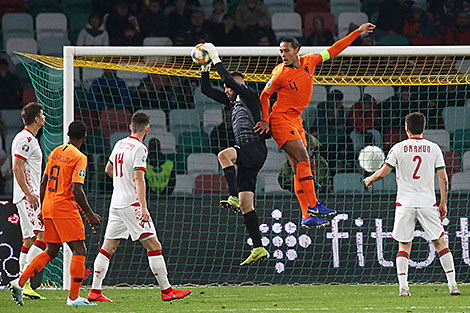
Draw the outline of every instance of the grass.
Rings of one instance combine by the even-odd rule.
[[[116,288],[104,290],[104,294],[115,301],[111,303],[100,303],[94,307],[69,307],[65,305],[67,292],[62,290],[39,290],[40,294],[47,297],[47,300],[25,300],[25,307],[18,307],[11,299],[10,291],[0,291],[0,311],[4,313],[15,312],[41,312],[45,313],[66,312],[172,312],[176,313],[193,312],[369,312],[404,312],[408,313],[423,312],[470,312],[470,285],[463,285],[459,286],[462,296],[450,296],[446,285],[438,285],[410,285],[411,297],[399,297],[397,285],[282,285],[260,286],[200,287],[192,288],[193,292],[188,298],[167,303],[161,301],[159,289],[149,288],[140,288],[132,289]],[[81,295],[86,297],[88,290],[82,290]]]

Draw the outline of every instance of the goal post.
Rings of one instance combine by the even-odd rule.
[[[224,121],[222,108],[201,95],[199,66],[193,64],[190,57],[191,47],[70,47],[64,47],[63,58],[19,54],[21,59],[30,59],[32,63],[23,62],[31,76],[38,100],[46,105],[49,116],[61,116],[61,125],[56,121],[46,127],[45,140],[60,125],[63,135],[61,140],[66,141],[67,126],[75,119],[83,117],[94,130],[87,140],[90,166],[87,189],[90,201],[104,218],[103,226],[95,233],[87,232],[87,271],[93,271],[93,262],[103,238],[111,192],[110,183],[100,171],[117,136],[125,134],[128,115],[98,106],[99,101],[107,102],[121,111],[164,111],[163,117],[150,127],[164,130],[166,136],[158,137],[165,154],[176,168],[176,185],[161,193],[149,191],[149,204],[169,267],[170,279],[176,283],[219,283],[266,282],[270,283],[395,282],[394,260],[397,246],[391,237],[396,188],[392,177],[370,190],[364,189],[360,181],[367,175],[358,165],[357,158],[360,148],[368,144],[378,145],[386,154],[391,146],[403,137],[403,114],[416,108],[432,116],[437,111],[433,127],[427,135],[443,144],[451,183],[448,219],[444,222],[447,238],[453,251],[459,280],[467,280],[470,255],[467,211],[470,192],[465,187],[466,171],[464,155],[470,148],[470,106],[470,46],[349,47],[338,56],[317,66],[314,77],[314,91],[311,103],[303,115],[306,131],[317,136],[322,146],[315,147],[317,190],[320,199],[339,212],[326,229],[317,231],[300,229],[300,210],[296,198],[289,190],[290,173],[284,165],[285,157],[270,139],[268,146],[268,159],[258,179],[255,207],[259,213],[263,240],[270,254],[267,262],[254,268],[244,269],[238,266],[250,249],[250,242],[241,218],[219,210],[218,203],[227,193],[217,160],[210,138],[213,130]],[[249,85],[260,93],[274,68],[280,61],[278,47],[216,47],[227,69],[241,71]],[[123,241],[112,260],[105,284],[147,285],[156,283],[148,273],[146,256],[138,243]],[[420,228],[416,230],[411,265],[421,271],[410,271],[410,279],[416,281],[445,281],[433,247]],[[116,69],[125,82],[126,73],[143,73],[141,81],[134,77],[129,96],[119,90],[106,100],[97,100],[116,87],[101,85],[95,90],[78,69]],[[335,90],[342,94],[346,134],[329,127],[327,132],[319,131],[320,116],[319,108]],[[376,118],[377,122],[371,129],[364,132],[357,131],[353,122],[355,104],[365,100],[365,94],[373,95],[380,112],[388,105],[389,116]],[[49,74],[57,81],[62,80],[63,96],[53,95]],[[329,47],[301,47],[300,54],[319,53]],[[62,286],[68,286],[67,253],[64,254]],[[399,97],[407,92],[420,104],[415,107]],[[213,66],[210,74],[216,86],[222,87]],[[115,119],[119,129],[114,129],[104,119]],[[398,107],[393,107],[392,98],[397,96]],[[92,284],[89,276],[84,283]],[[226,148],[219,143],[218,149]]]

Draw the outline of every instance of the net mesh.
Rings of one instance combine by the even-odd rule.
[[[128,135],[130,115],[137,110],[146,110],[151,116],[151,130],[145,142],[149,149],[147,180],[150,213],[154,219],[172,283],[217,283],[266,282],[271,283],[396,282],[394,265],[397,246],[391,237],[396,187],[393,174],[366,191],[360,181],[369,174],[360,168],[357,160],[359,152],[366,145],[376,145],[387,153],[391,146],[404,138],[403,119],[408,112],[420,110],[429,118],[426,137],[440,144],[444,153],[451,184],[448,219],[444,221],[448,242],[454,255],[458,280],[468,280],[469,257],[467,212],[469,195],[470,146],[469,69],[468,57],[443,56],[413,57],[338,57],[316,68],[312,101],[303,114],[305,129],[309,135],[309,148],[319,199],[339,213],[324,230],[305,230],[300,228],[300,209],[292,189],[292,170],[272,139],[268,140],[268,159],[258,178],[255,206],[261,224],[262,240],[270,255],[266,262],[250,268],[242,268],[238,265],[249,253],[251,241],[246,233],[242,217],[219,209],[218,202],[227,197],[227,187],[217,160],[217,152],[234,144],[229,118],[223,107],[201,94],[198,68],[187,57],[75,57],[75,95],[74,118],[83,120],[88,127],[88,136],[83,150],[89,161],[85,190],[93,209],[103,216],[106,225],[112,182],[103,172],[114,142]],[[18,54],[30,77],[39,101],[45,105],[47,123],[44,129],[45,154],[62,142],[63,91],[62,58]],[[125,284],[140,285],[157,283],[149,270],[145,252],[139,243],[123,241],[112,258],[105,285]],[[410,281],[446,281],[435,251],[419,226],[416,231],[411,260]],[[279,57],[223,57],[227,69],[243,72],[250,86],[260,93]],[[93,262],[104,237],[105,225],[94,231],[87,227],[87,270],[92,271]],[[48,281],[61,284],[59,264],[51,267],[46,275]],[[222,88],[221,81],[213,80],[213,84]],[[212,70],[211,79],[219,76]]]

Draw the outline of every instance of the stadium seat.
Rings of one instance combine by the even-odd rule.
[[[424,131],[423,136],[424,138],[429,140],[439,145],[442,151],[449,151],[450,149],[450,135],[448,131],[443,129],[431,130],[429,129]]]
[[[225,179],[222,175],[218,174],[201,174],[195,177],[195,186],[194,193],[199,194],[223,194],[227,193],[227,184]]]
[[[325,102],[327,98],[327,91],[325,86],[319,85],[314,85],[313,87],[311,100],[309,106],[316,106],[318,103]]]
[[[21,13],[25,12],[25,1],[23,0],[0,0],[0,16],[1,18],[4,14],[11,13]]]
[[[173,44],[172,40],[168,37],[146,37],[143,41],[143,46],[172,46]]]
[[[451,178],[451,191],[470,191],[470,172],[462,172],[458,173],[455,173]]]
[[[388,99],[394,95],[394,88],[391,86],[366,86],[364,89],[364,94],[368,94],[374,97],[374,99],[378,102],[382,102]]]
[[[285,154],[281,152],[277,152],[269,151],[267,157],[267,158],[260,172],[264,172],[279,173],[279,172],[283,165],[286,160],[287,160]]]
[[[170,111],[169,119],[169,123],[170,131],[177,137],[182,131],[186,132],[199,131],[200,127],[200,121],[199,116],[197,110],[193,109],[176,109]]]
[[[444,123],[445,129],[452,133],[460,129],[470,129],[470,107],[447,107],[442,110],[443,119]]]
[[[6,41],[10,38],[34,38],[34,32],[33,19],[31,15],[27,13],[6,13],[2,18],[3,43],[3,47],[6,47]]]
[[[217,103],[212,99],[202,94],[200,85],[199,87],[194,88],[193,93],[194,102],[196,106],[203,104],[209,104],[213,105]]]
[[[120,140],[129,136],[130,134],[130,132],[128,131],[118,131],[120,132],[115,132],[111,133],[110,138],[110,149],[113,149],[115,144]]]
[[[274,194],[278,195],[287,194],[285,195],[290,194],[290,191],[285,190],[281,188],[278,181],[278,177],[279,173],[275,173],[263,172],[265,173],[261,173],[258,175],[256,191],[261,192],[262,192],[266,194]]]
[[[265,141],[268,151],[268,153],[269,155],[270,151],[277,152],[279,152],[279,148],[277,144],[274,140],[273,138],[270,138]]]
[[[382,193],[395,193],[397,190],[396,180],[396,176],[394,172],[391,172],[390,174],[383,179],[373,184],[372,188],[372,192],[375,193],[377,192]]]
[[[339,173],[334,176],[333,180],[333,184],[335,193],[348,193],[353,192],[362,193],[364,190],[362,179],[363,181],[363,175],[356,173]]]
[[[43,37],[40,42],[39,51],[40,54],[50,56],[62,57],[63,53],[63,47],[71,45],[71,43],[67,38],[53,37]]]
[[[344,12],[359,12],[361,11],[361,7],[360,0],[330,0],[330,11],[335,17],[336,21],[338,21],[339,17],[340,14]]]
[[[37,102],[37,99],[34,88],[30,87],[23,89],[22,102],[23,106],[29,103],[30,102]]]
[[[294,11],[294,1],[290,0],[263,0],[264,4],[268,7],[269,12],[271,16],[276,13],[293,13]]]
[[[131,114],[128,110],[115,108],[114,109],[104,108],[100,113],[100,120],[101,124],[102,132],[105,137],[109,137],[113,133],[119,131],[128,132],[128,126],[130,123],[131,118]]]
[[[371,144],[376,146],[380,148],[382,148],[383,144],[382,138],[382,134],[378,131],[374,129],[369,129],[366,133],[372,135],[373,140],[374,141],[370,143],[366,143],[366,141],[365,134],[354,131],[351,132],[349,136],[351,139],[355,151],[359,151],[367,145]]]
[[[144,110],[142,111],[150,116],[151,130],[155,129],[159,132],[167,132],[167,120],[166,115],[164,111],[159,109],[153,109],[149,110]]]
[[[83,121],[87,127],[87,131],[88,133],[101,132],[101,129],[99,121],[99,112],[95,110],[77,109],[74,112],[74,118]]]
[[[445,151],[444,154],[444,158],[446,166],[446,171],[449,177],[453,175],[454,173],[459,172],[460,172],[461,164],[461,158],[459,154],[457,152],[453,151]]]
[[[85,90],[89,90],[91,85],[95,79],[102,76],[103,74],[103,69],[97,68],[90,68],[84,67],[82,73],[82,85]]]
[[[23,125],[23,122],[21,116],[21,110],[0,110],[1,114],[3,123],[3,127],[8,131],[11,129],[16,132],[22,129]]]
[[[52,12],[58,12],[60,7],[59,0],[29,0],[27,1],[28,5],[28,11],[32,16],[36,16],[41,13]]]
[[[67,20],[66,16],[62,13],[39,13],[36,18],[36,38],[38,42],[39,47],[41,47],[43,38],[52,37],[68,38],[67,29]]]
[[[5,46],[7,51],[12,51],[36,54],[38,53],[38,48],[36,40],[33,38],[9,38],[6,42],[6,46]],[[24,69],[24,67],[21,63],[20,59],[15,56],[11,58],[13,63],[16,65],[20,64],[23,69]],[[24,60],[28,61],[28,59]]]
[[[149,143],[150,139],[155,138],[159,140],[160,144],[161,152],[165,154],[172,154],[176,153],[176,140],[175,136],[171,133],[165,131],[161,131],[161,129],[153,129],[152,126],[149,132],[145,141],[145,143],[148,147],[148,141]]]
[[[301,16],[297,13],[275,13],[272,17],[272,28],[274,31],[277,39],[283,38],[281,37],[286,36],[302,37],[302,25]]]
[[[194,186],[194,177],[190,175],[182,174],[176,174],[176,181],[175,188],[173,192],[174,196],[179,194],[184,195],[189,195],[193,194]]]
[[[366,13],[360,12],[343,12],[339,14],[338,19],[338,37],[341,38],[345,37],[350,31],[350,24],[352,24],[357,25],[353,28],[355,29],[364,23],[368,22],[368,17]]]
[[[461,155],[462,155],[466,152],[464,151],[470,150],[470,129],[468,130],[456,130],[453,136],[453,150],[457,152]]]
[[[329,13],[329,0],[298,0],[296,1],[295,2],[295,11],[301,15],[305,21],[306,15],[307,13],[307,16],[310,12]]]
[[[204,132],[200,130],[196,131],[190,132],[181,132],[178,137],[178,147],[181,151],[187,153],[185,154],[194,153],[205,152],[209,152],[211,148],[209,136]]]
[[[410,43],[411,45],[418,46],[425,46],[432,45],[430,46],[437,45],[443,45],[443,41],[442,39],[435,36],[418,36],[414,38],[413,39]]]
[[[206,109],[203,113],[203,125],[204,131],[208,134],[210,134],[213,129],[223,123],[223,111],[221,107],[220,108],[208,109]]]
[[[142,80],[148,76],[148,74],[147,73],[139,72],[127,71],[117,70],[116,73],[117,77],[125,80],[126,84],[128,88],[133,88],[138,87]]]
[[[11,154],[11,148],[12,142],[17,133],[23,128],[19,127],[18,129],[14,128],[11,128],[7,130],[5,137],[5,149],[7,156],[10,156]]]
[[[313,21],[317,16],[321,16],[324,20],[324,28],[328,30],[334,35],[338,32],[337,31],[334,15],[328,12],[320,12],[314,11],[316,12],[310,12],[306,14],[303,18],[304,32],[304,37],[306,38],[310,35],[313,30]]]
[[[465,172],[470,172],[470,151],[466,151],[463,155],[462,160],[462,171]]]
[[[187,160],[187,164],[188,174],[194,176],[194,178],[196,174],[219,174],[219,166],[216,154],[208,153],[193,153],[188,156]]]
[[[401,129],[393,129],[384,133],[383,140],[383,150],[384,150],[386,154],[390,149],[392,146],[401,141],[407,139],[407,136],[404,130],[404,129],[399,128]]]
[[[345,108],[349,108],[353,106],[356,102],[360,100],[361,96],[361,92],[360,87],[356,86],[336,85],[338,86],[332,86],[330,90],[330,93],[335,90],[337,90],[343,93],[343,104]]]

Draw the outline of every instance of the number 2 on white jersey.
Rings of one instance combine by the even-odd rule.
[[[417,164],[415,170],[413,174],[413,179],[417,179],[416,180],[420,179],[420,176],[417,175],[422,162],[422,160],[421,156],[417,155],[413,157],[413,162],[416,162],[417,160]]]
[[[123,161],[124,153],[120,153],[115,155],[115,173],[116,177],[122,177],[123,175]],[[117,165],[119,164],[120,166]],[[119,169],[120,167],[120,171]]]

